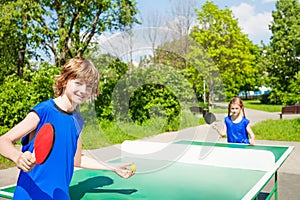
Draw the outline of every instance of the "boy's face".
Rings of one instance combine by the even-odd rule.
[[[68,81],[65,89],[66,94],[69,99],[73,104],[77,104],[78,105],[83,103],[91,96],[92,90],[92,86],[86,83],[84,80],[80,79],[74,79]]]

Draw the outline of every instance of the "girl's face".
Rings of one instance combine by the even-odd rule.
[[[66,87],[65,92],[69,100],[74,104],[78,105],[83,103],[91,96],[92,90],[92,86],[86,83],[84,80],[80,79],[74,79],[68,81]]]
[[[242,109],[238,104],[231,104],[230,107],[230,111],[232,116],[236,117],[239,116]]]

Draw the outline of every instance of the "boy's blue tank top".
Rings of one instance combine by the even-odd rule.
[[[231,116],[227,116],[226,118],[225,116],[225,122],[227,129],[227,141],[233,143],[241,143],[250,144],[250,143],[248,135],[246,128],[248,126],[249,122],[249,120],[244,117],[242,119],[239,123],[233,123],[231,119]]]
[[[69,185],[73,174],[74,166],[74,158],[76,151],[78,138],[83,126],[83,119],[77,112],[67,113],[59,109],[56,105],[52,98],[39,104],[32,109],[32,112],[36,112],[40,119],[36,132],[46,123],[50,123],[54,126],[55,132],[55,141],[50,155],[44,163],[40,165],[37,164],[30,172],[26,172],[20,171],[20,173],[13,199],[20,199],[49,200],[56,199],[61,200],[70,199],[69,194]],[[22,151],[28,151],[33,152],[34,139],[28,142],[28,135],[22,138]]]

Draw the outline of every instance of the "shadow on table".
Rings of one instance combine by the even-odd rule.
[[[85,180],[75,185],[70,187],[69,191],[71,199],[74,200],[79,200],[87,193],[117,193],[127,195],[137,192],[137,190],[135,189],[102,189],[98,188],[101,187],[113,184],[113,180],[111,178],[103,176],[96,176],[98,177],[93,177]]]

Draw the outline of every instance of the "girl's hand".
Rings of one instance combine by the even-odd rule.
[[[250,145],[253,146],[254,146],[254,142],[255,143],[253,139],[250,139]]]
[[[27,151],[23,153],[22,153],[20,157],[18,159],[16,163],[18,168],[24,171],[24,172],[28,172],[34,168],[36,164],[36,160],[33,154],[34,153],[32,153],[28,151]]]
[[[222,137],[221,132],[216,123],[213,123],[212,126],[213,129],[216,130],[220,137]]]
[[[120,166],[115,168],[113,171],[121,177],[123,178],[127,178],[125,179],[129,178],[134,175],[135,171],[135,169],[129,169],[130,166],[132,166],[132,163],[128,163],[130,164],[124,164]]]
[[[213,130],[214,129],[219,133],[220,132],[218,128],[216,123],[213,123],[212,126]]]

